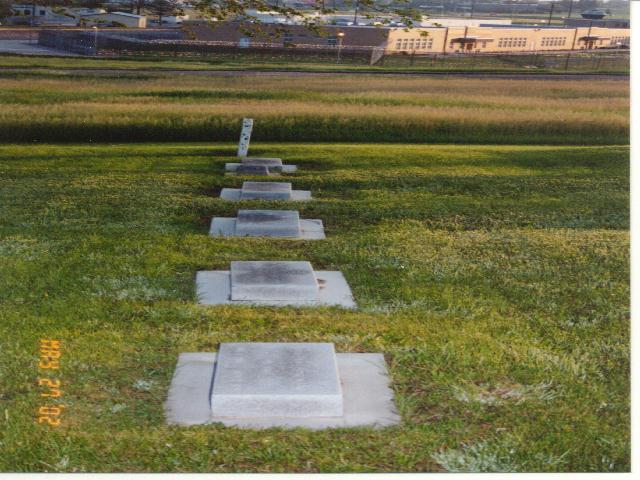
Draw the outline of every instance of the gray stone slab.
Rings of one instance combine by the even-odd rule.
[[[230,266],[231,282],[231,301],[285,301],[290,300],[313,301],[318,300],[319,286],[310,263],[305,261],[233,261]]]
[[[254,199],[281,200],[291,200],[291,195],[292,187],[291,183],[285,182],[244,182],[241,191],[241,197],[243,200]]]
[[[337,271],[314,271],[320,287],[317,299],[312,301],[299,299],[277,300],[231,300],[231,276],[229,271],[198,271],[196,275],[196,289],[197,301],[202,305],[229,305],[252,306],[285,306],[306,307],[329,306],[340,306],[346,308],[355,308],[356,305],[349,286],[341,272]]]
[[[269,167],[265,166],[258,165],[242,164],[234,171],[238,174],[251,175],[261,175],[266,176],[270,175]]]
[[[316,430],[330,428],[370,427],[377,429],[399,424],[401,419],[397,412],[384,357],[379,353],[337,353],[336,358],[343,395],[343,415],[339,417],[277,417],[269,416],[249,418],[241,417],[213,417],[210,402],[213,375],[217,353],[180,353],[180,355],[165,405],[166,420],[168,424],[185,426],[218,423],[231,427],[257,429],[276,428],[306,428]]]
[[[239,236],[270,237],[298,237],[301,235],[299,212],[290,210],[239,210],[237,215],[235,233]]]
[[[242,196],[242,189],[223,188],[220,193],[220,198],[224,200],[234,201],[249,200],[279,201],[307,201],[311,200],[311,191],[292,190],[288,199],[284,199],[270,198],[259,196],[255,198],[248,199]]]
[[[220,347],[214,377],[211,398],[212,415],[216,417],[232,417],[261,418],[265,416],[296,417],[339,417],[343,415],[342,392],[338,372],[334,347],[332,343],[222,343]]]
[[[298,236],[277,237],[271,236],[267,230],[264,234],[257,237],[264,238],[283,238],[295,240],[317,240],[326,239],[322,220],[318,219],[299,219],[299,228],[300,232]],[[236,229],[237,218],[224,217],[214,217],[211,222],[209,235],[213,237],[247,237],[244,235],[238,235]]]
[[[282,167],[283,165],[281,158],[267,157],[245,157],[240,160],[243,165],[259,165],[269,167]]]
[[[270,174],[293,173],[297,171],[297,165],[290,165],[286,164],[281,166],[269,166],[268,168]],[[237,169],[242,166],[242,163],[225,163],[225,170],[228,172],[236,172]]]

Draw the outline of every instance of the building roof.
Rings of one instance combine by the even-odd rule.
[[[125,12],[111,12],[111,14],[129,17],[136,18],[144,18],[144,16],[133,14]]]
[[[226,22],[212,25],[205,22],[190,22],[189,25],[197,40],[212,41],[238,42],[241,38],[248,38],[257,43],[282,43],[284,34],[291,36],[288,42],[296,45],[317,44],[317,39],[327,36],[334,36],[338,33],[345,33],[342,43],[344,47],[374,46],[380,45],[387,41],[389,29],[381,27],[359,26],[335,26],[331,25],[319,26],[317,31],[302,25],[276,24],[251,24],[236,22]]]

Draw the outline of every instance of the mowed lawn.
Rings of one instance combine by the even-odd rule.
[[[301,169],[290,177],[296,188],[312,190],[315,199],[307,204],[280,204],[324,221],[328,239],[316,242],[251,239],[214,239],[206,236],[212,216],[234,216],[239,207],[275,207],[261,202],[228,203],[216,198],[221,187],[239,185],[243,178],[223,176],[223,163],[236,152],[233,144],[1,145],[0,153],[0,471],[350,472],[357,471],[624,471],[630,469],[629,408],[629,150],[623,146],[484,146],[356,144],[255,144],[254,155],[280,156]],[[219,342],[334,342],[339,352],[385,352],[403,424],[390,429],[286,430],[248,431],[214,425],[185,428],[164,426],[163,405],[179,352],[216,350]],[[334,308],[202,307],[195,303],[194,280],[197,269],[227,269],[231,260],[310,260],[316,269],[342,270],[360,308],[353,312]],[[62,341],[62,368],[53,376],[63,381],[60,400],[40,398],[38,348],[41,337]],[[39,405],[65,405],[59,428],[35,423]]]

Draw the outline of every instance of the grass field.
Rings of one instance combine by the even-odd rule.
[[[630,70],[629,57],[624,51],[609,50],[605,51],[578,51],[523,55],[441,55],[431,56],[389,55],[375,65],[369,65],[369,57],[343,58],[338,63],[335,54],[328,55],[324,54],[312,56],[292,52],[287,54],[273,53],[254,54],[244,51],[236,53],[184,54],[151,52],[122,57],[63,57],[23,56],[0,53],[0,68],[69,69],[79,68],[99,70],[113,68],[129,70],[143,69],[148,70],[256,70],[334,72],[338,71],[383,73],[388,72],[476,72],[522,73],[533,76],[539,73],[617,73],[628,74]]]
[[[629,83],[625,80],[603,78],[580,81],[569,79],[496,79],[453,77],[388,77],[361,75],[208,76],[135,74],[131,76],[81,74],[70,76],[50,72],[30,73],[0,72],[0,142],[236,141],[241,116],[256,118],[255,140],[300,141],[516,144],[564,144],[586,145],[627,144],[629,139]]]
[[[185,472],[380,471],[629,471],[629,149],[625,146],[494,146],[354,144],[255,144],[252,154],[280,156],[302,168],[293,177],[296,188],[311,189],[317,200],[298,207],[303,218],[323,218],[328,238],[321,242],[208,238],[211,216],[233,216],[239,206],[215,199],[220,187],[238,185],[242,178],[222,176],[224,161],[235,152],[232,144],[146,144],[118,145],[2,145],[0,155],[0,471],[181,471]],[[258,432],[219,427],[168,428],[161,409],[179,352],[215,350],[224,341],[327,341],[343,352],[385,352],[403,425],[386,430],[350,429],[316,432],[271,430]],[[207,80],[212,85],[125,82],[93,80],[71,86],[70,80],[34,78],[27,86],[2,79],[3,103],[13,94],[12,114],[2,113],[2,128],[33,123],[37,110],[59,135],[80,125],[127,125],[134,132],[156,112],[159,119],[183,117],[194,124],[224,104],[240,107],[236,115],[256,110],[258,133],[264,138],[269,107],[297,113],[297,108],[315,109],[324,116],[332,94],[319,92],[319,79],[300,79],[309,86],[300,99],[221,98],[210,92],[247,87],[248,80]],[[504,84],[505,97],[497,100],[470,88],[468,97],[455,96],[456,81],[429,83],[429,93],[395,92],[411,84],[393,80],[369,109],[387,121],[398,122],[397,108],[404,112],[467,112],[463,125],[474,129],[489,112],[521,129],[536,128],[540,113],[551,107],[556,129],[577,128],[579,133],[561,132],[561,138],[589,140],[602,125],[613,125],[605,138],[620,138],[629,121],[623,116],[626,84],[552,84],[546,99],[536,81],[529,84],[520,108],[515,102],[517,87]],[[306,259],[318,269],[342,270],[351,286],[360,310],[203,307],[194,303],[194,275],[198,269],[225,269],[231,260]],[[62,425],[56,428],[35,423],[36,411],[47,400],[39,397],[38,342],[43,337],[62,341]],[[358,89],[337,82],[348,103],[339,112],[356,119],[367,100]],[[576,104],[569,100],[577,92],[585,97]],[[70,114],[72,105],[90,113]],[[217,99],[200,108],[200,99]],[[270,206],[248,201],[241,206]]]

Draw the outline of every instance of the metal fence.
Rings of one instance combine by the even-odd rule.
[[[385,55],[375,64],[380,66],[400,68],[412,67],[422,69],[447,70],[529,70],[585,72],[629,72],[630,64],[629,50],[601,50],[587,52],[577,51],[513,54],[446,54],[425,56],[421,55]]]
[[[186,60],[195,59],[218,62],[232,62],[240,64],[280,63],[285,64],[305,63],[350,65],[357,66],[369,65],[386,69],[461,71],[523,71],[590,72],[629,72],[629,50],[602,50],[500,54],[476,53],[448,54],[385,54],[384,50],[376,46],[355,47],[304,45],[284,46],[280,43],[261,43],[243,47],[234,42],[185,40],[179,30],[166,31],[52,30],[41,30],[39,38],[40,44],[85,55],[157,57],[180,57]]]

